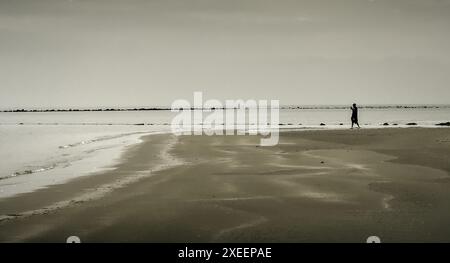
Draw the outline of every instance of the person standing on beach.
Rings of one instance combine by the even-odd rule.
[[[352,125],[351,123],[351,128],[352,130],[355,124],[360,128],[360,126],[358,120],[358,109],[355,103],[354,103],[352,107],[351,108],[352,112],[351,119]]]

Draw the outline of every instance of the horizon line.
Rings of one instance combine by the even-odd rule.
[[[0,112],[81,112],[126,111],[169,111],[173,109],[169,106],[117,106],[113,107],[109,106],[94,106],[90,107],[12,107],[0,109]],[[376,109],[399,108],[449,108],[450,104],[359,104],[359,108],[372,108]],[[294,104],[290,105],[280,105],[278,108],[282,110],[293,109],[293,110],[298,109],[344,109],[348,108],[348,104]],[[238,107],[182,107],[174,109],[185,110],[220,110],[237,109]],[[244,107],[247,109],[250,107]],[[261,106],[256,108],[262,108]]]

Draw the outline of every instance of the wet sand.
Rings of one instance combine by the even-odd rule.
[[[191,136],[155,135],[144,137],[144,142],[127,150],[118,165],[110,170],[30,193],[0,200],[0,242],[64,242],[68,236],[78,235],[83,242],[364,242],[368,236],[378,235],[383,242],[450,242],[450,128],[397,128],[387,129],[302,131],[281,132],[279,145],[272,147],[258,147],[259,138],[255,136]]]

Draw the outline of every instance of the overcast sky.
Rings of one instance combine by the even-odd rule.
[[[192,91],[203,91],[206,99],[279,99],[281,104],[348,104],[355,101],[361,104],[432,103],[450,104],[450,0],[310,0],[147,0],[0,0],[0,107],[119,106],[170,105],[174,99],[192,99]]]

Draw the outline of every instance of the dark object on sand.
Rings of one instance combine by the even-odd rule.
[[[325,126],[325,124],[323,123],[321,123],[320,126]]]
[[[398,126],[398,124],[396,123],[392,124],[395,126]]]
[[[138,123],[134,125],[138,126],[144,126],[146,124],[142,123]]]
[[[450,126],[450,122],[447,122],[443,123],[439,123],[435,125],[437,126]]]
[[[342,126],[345,124],[341,123],[338,125]]]
[[[384,123],[383,126],[389,126],[389,123]]]
[[[411,126],[415,126],[419,124],[415,123],[407,123],[406,125]]]

